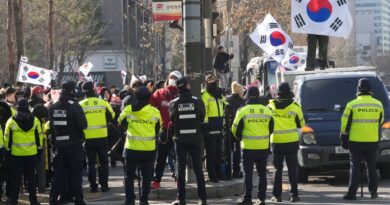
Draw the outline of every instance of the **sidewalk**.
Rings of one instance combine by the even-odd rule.
[[[124,180],[123,171],[123,166],[119,164],[116,168],[110,168],[109,186],[111,190],[109,192],[105,193],[100,192],[100,186],[98,193],[90,193],[88,181],[86,176],[84,176],[83,185],[84,195],[87,202],[125,201],[125,192],[123,180]],[[228,181],[222,181],[218,183],[206,183],[207,192],[208,198],[222,198],[242,194],[243,190],[243,179],[236,179]],[[151,190],[149,197],[150,201],[167,200],[175,200],[177,191],[176,187],[176,183],[170,175],[169,169],[166,169],[161,184],[161,188],[158,190]],[[187,199],[197,199],[197,188],[196,184],[186,184],[186,191]],[[48,201],[50,189],[47,189],[45,193],[39,193],[38,196],[40,202],[47,203]],[[20,195],[20,204],[28,204],[27,192]],[[137,198],[138,198],[138,181],[134,180],[134,186]],[[206,178],[207,180],[207,172],[205,172]]]

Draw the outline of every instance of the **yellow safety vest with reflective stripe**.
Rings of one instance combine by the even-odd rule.
[[[224,113],[224,106],[226,103],[225,99],[223,98],[218,100],[215,98],[205,90],[203,90],[201,96],[202,94],[202,100],[205,106],[206,115],[205,116],[204,122],[208,122],[209,120],[209,118],[222,117],[223,117]],[[219,113],[218,110],[218,106],[219,108]]]
[[[299,104],[295,102],[291,103],[290,105],[283,109],[277,109],[273,100],[272,100],[268,106],[273,113],[274,125],[274,130],[271,136],[271,142],[276,144],[281,143],[290,143],[299,141],[299,135],[297,127],[296,119],[297,116],[302,128],[305,124],[302,110]]]
[[[4,135],[2,127],[0,125],[0,149],[3,149],[4,147]]]
[[[12,107],[11,108],[11,113],[13,117],[16,113],[16,109]]]
[[[43,139],[43,134],[40,121],[36,117],[34,120],[34,125],[29,131],[25,131],[21,129],[13,118],[11,118],[7,121],[6,125],[4,137],[4,146],[7,151],[11,150],[11,156],[32,156],[37,154],[37,149],[42,149]],[[36,131],[38,134],[39,142],[36,142]],[[12,137],[12,142],[10,145],[10,137]],[[37,144],[41,146],[37,147]]]
[[[354,142],[379,142],[379,134],[380,124],[382,124],[384,120],[384,112],[382,103],[369,95],[363,95],[357,97],[357,99],[353,100],[347,104],[341,119],[341,133],[349,135],[349,141]],[[352,115],[352,119],[350,129],[348,133],[347,126],[349,122],[350,115]]]
[[[147,105],[138,111],[132,111],[132,105],[127,105],[119,117],[117,122],[122,123],[123,120],[125,120],[128,122],[127,133],[127,137],[125,145],[125,148],[130,150],[145,151],[152,151],[156,150],[156,126],[158,122],[161,128],[161,122],[162,122],[161,118],[160,111],[151,105]]]
[[[240,121],[243,120],[243,125],[241,145],[242,149],[253,150],[264,150],[269,149],[270,132],[269,127],[270,122],[272,118],[272,112],[266,107],[262,105],[258,104],[251,105],[247,105],[238,110],[232,126],[232,132],[235,137],[237,137],[237,128]]]
[[[88,126],[84,131],[85,136],[86,140],[92,139],[103,138],[107,138],[108,136],[107,125],[106,115],[106,111],[108,110],[114,119],[115,114],[112,108],[107,101],[104,100],[96,97],[91,97],[85,99],[80,102],[80,106],[81,106],[85,114]]]
[[[50,128],[50,121],[48,121],[48,123],[47,121],[43,127],[44,139],[45,139],[44,142],[46,147],[45,152],[45,169],[48,170],[49,168],[49,158],[48,147],[48,143]]]

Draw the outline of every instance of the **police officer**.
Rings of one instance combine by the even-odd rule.
[[[222,94],[222,90],[218,86],[218,79],[214,74],[206,75],[206,83],[205,90],[202,91],[202,100],[205,106],[206,114],[204,122],[207,123],[207,130],[205,138],[205,146],[207,157],[207,169],[210,182],[219,182],[219,179],[223,177],[221,172],[222,154],[222,140],[223,120],[225,100]]]
[[[84,140],[83,131],[87,126],[85,115],[80,105],[75,100],[75,83],[71,81],[63,82],[60,98],[49,110],[50,124],[50,131],[51,141],[54,147],[53,168],[54,173],[50,195],[50,205],[57,205],[57,199],[63,188],[64,179],[68,179],[64,174],[69,174],[70,186],[75,198],[75,205],[85,205],[82,187],[82,171],[84,156],[82,144]]]
[[[259,89],[256,87],[251,87],[248,89],[247,96],[248,100],[247,105],[238,110],[232,126],[232,132],[235,137],[241,140],[241,145],[243,152],[243,158],[245,191],[243,200],[237,204],[247,205],[252,204],[252,183],[253,165],[255,164],[259,176],[258,191],[258,199],[255,204],[264,205],[265,201],[267,185],[266,169],[267,159],[269,153],[270,135],[272,133],[274,125],[273,121],[272,112],[266,107],[260,104],[259,94]]]
[[[285,82],[279,85],[277,92],[277,98],[271,101],[268,106],[273,113],[274,125],[274,130],[271,139],[273,154],[273,163],[275,168],[274,177],[273,196],[271,201],[276,202],[282,202],[282,183],[283,163],[285,158],[288,169],[289,179],[291,187],[291,196],[290,201],[292,202],[299,201],[298,192],[298,163],[297,152],[299,148],[299,137],[298,128],[304,127],[305,121],[304,123],[303,113],[300,105],[293,100],[294,95],[291,91],[289,84]]]
[[[185,176],[188,153],[191,157],[193,162],[193,168],[196,176],[198,192],[199,202],[198,204],[202,205],[206,205],[206,192],[205,181],[202,169],[202,158],[201,153],[202,149],[201,126],[203,122],[205,114],[205,109],[202,101],[192,96],[189,83],[187,77],[183,77],[177,80],[177,87],[179,91],[179,97],[171,101],[170,109],[172,125],[170,129],[173,129],[174,134],[173,141],[174,139],[178,166],[178,179],[177,186],[178,192],[176,201],[171,204],[176,205],[186,205],[185,180]]]
[[[17,111],[15,115],[7,121],[4,136],[4,145],[10,157],[11,171],[11,205],[17,205],[20,185],[21,185],[22,175],[27,182],[29,195],[30,204],[35,205],[41,204],[37,200],[36,189],[35,167],[39,157],[42,152],[43,134],[39,120],[32,115],[29,109],[28,100],[22,99],[17,102]]]
[[[346,200],[355,200],[359,182],[359,174],[361,170],[363,160],[366,164],[368,175],[369,190],[371,194],[371,198],[378,198],[377,190],[378,186],[376,170],[376,158],[378,146],[380,124],[384,122],[384,112],[382,103],[376,99],[372,97],[370,81],[364,77],[358,81],[358,87],[357,98],[347,104],[341,119],[341,132],[342,146],[345,148],[349,148],[350,158],[350,175],[348,192],[342,197]]]
[[[118,121],[127,131],[127,136],[126,138],[124,155],[125,159],[125,184],[126,198],[125,205],[135,205],[134,180],[135,171],[137,167],[142,171],[142,190],[140,202],[141,205],[148,205],[148,197],[150,190],[153,173],[153,167],[156,156],[156,137],[158,134],[162,123],[160,112],[154,107],[149,104],[149,100],[151,95],[146,87],[140,87],[135,91],[136,103],[133,105],[128,105],[120,115]]]
[[[317,44],[318,42],[319,52],[320,65],[321,70],[323,70],[328,67],[328,50],[329,36],[310,34],[308,34],[307,41],[308,45],[307,60],[307,66],[306,71],[311,71],[315,69],[316,53],[317,49]]]
[[[84,133],[86,140],[85,144],[88,161],[88,178],[90,185],[90,192],[94,193],[98,191],[98,185],[96,182],[96,171],[95,167],[96,161],[96,156],[98,156],[99,162],[99,183],[101,186],[101,191],[106,192],[110,190],[108,186],[108,138],[107,123],[113,119],[115,115],[114,111],[107,101],[102,99],[98,98],[94,90],[94,86],[92,82],[88,81],[82,85],[83,92],[86,96],[86,99],[82,100],[80,104],[84,112],[88,123],[88,127],[84,131]]]

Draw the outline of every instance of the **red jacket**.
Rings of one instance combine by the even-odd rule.
[[[174,99],[178,96],[178,92],[177,87],[173,86],[167,86],[169,87],[162,88],[155,91],[150,100],[150,104],[157,108],[160,111],[162,119],[162,128],[164,129],[168,129],[169,124],[171,120],[170,119],[170,115],[169,111],[170,101]]]

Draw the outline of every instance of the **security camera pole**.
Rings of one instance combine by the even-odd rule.
[[[185,75],[191,77],[190,85],[193,95],[200,97],[201,92],[202,74],[203,65],[202,64],[203,49],[204,45],[203,41],[202,16],[202,0],[183,0],[184,40],[184,71]],[[192,167],[192,163],[188,163],[187,176],[187,182],[191,183],[195,182],[195,178],[194,173]],[[192,162],[189,159],[188,162]]]

